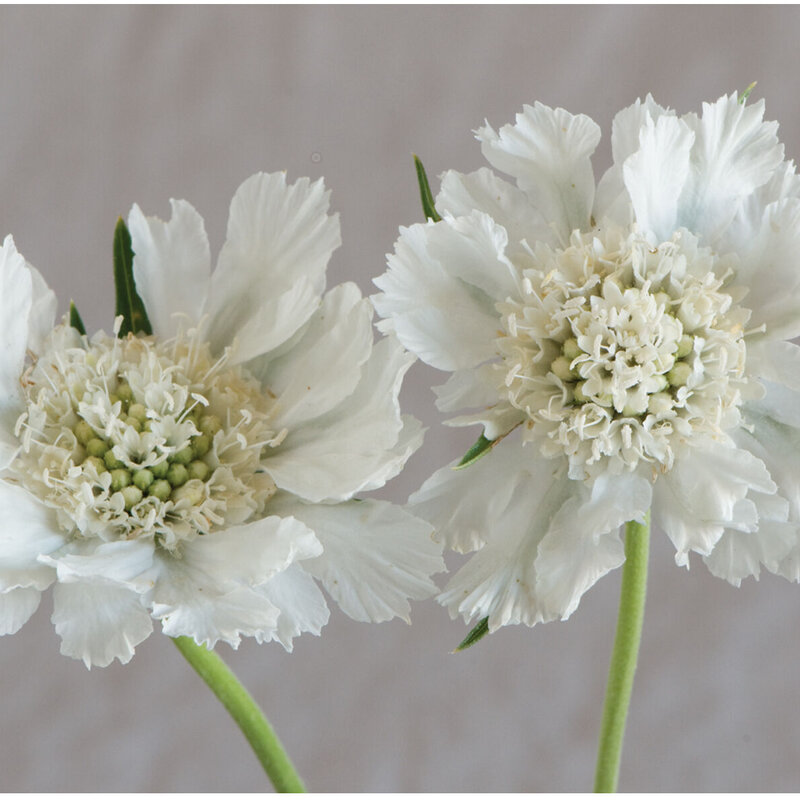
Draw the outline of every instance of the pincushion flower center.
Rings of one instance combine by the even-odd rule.
[[[27,369],[22,382],[27,407],[15,426],[22,448],[11,468],[15,478],[56,510],[63,529],[77,536],[111,539],[150,536],[161,546],[173,550],[181,540],[243,522],[262,510],[276,487],[260,466],[263,449],[280,443],[287,431],[273,432],[268,425],[269,407],[257,381],[241,367],[227,367],[228,351],[219,358],[212,357],[207,344],[193,330],[165,343],[149,337],[112,338],[100,332],[89,341],[67,326],[58,326],[51,335],[42,355]]]
[[[571,477],[588,478],[608,468],[615,472],[635,469],[642,459],[666,470],[672,466],[676,441],[701,431],[717,438],[738,424],[746,353],[742,329],[750,313],[738,306],[724,284],[730,273],[727,264],[684,231],[655,247],[634,231],[611,230],[586,234],[574,233],[569,247],[558,251],[541,246],[534,254],[539,267],[524,272],[522,299],[502,304],[504,334],[497,342],[503,358],[504,389],[511,404],[527,413],[526,439],[539,441],[545,456],[568,455]]]

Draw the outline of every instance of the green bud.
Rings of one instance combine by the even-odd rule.
[[[85,445],[94,438],[96,438],[96,434],[90,425],[84,420],[82,419],[75,425],[74,432],[77,439],[81,444]]]
[[[650,395],[648,401],[648,411],[653,414],[658,415],[664,414],[670,411],[673,406],[673,397],[667,392],[660,392]]]
[[[580,381],[574,385],[573,394],[575,402],[582,404],[590,401],[590,398],[584,394],[583,389],[585,385],[585,381]]]
[[[221,419],[217,416],[212,414],[205,414],[199,421],[198,428],[202,434],[205,434],[213,438],[216,433],[222,429]]]
[[[99,457],[102,458],[109,449],[109,444],[102,439],[95,437],[85,443],[87,453],[91,456]]]
[[[120,398],[114,393],[110,393],[112,394],[109,394],[109,400],[112,406],[116,403],[121,403],[121,402]]]
[[[144,423],[147,418],[145,406],[139,403],[134,403],[129,406],[128,412],[128,416],[134,417]]]
[[[112,449],[107,449],[103,456],[106,465],[109,470],[113,470],[125,468],[123,462],[119,461],[114,454]]]
[[[183,464],[176,463],[169,466],[167,473],[166,478],[173,487],[178,487],[185,483],[189,477],[187,469]]]
[[[653,375],[652,381],[658,383],[658,387],[657,391],[662,391],[668,388],[669,383],[665,375],[661,374]],[[652,393],[652,387],[651,390]]]
[[[658,291],[660,292],[656,292],[654,296],[656,301],[660,304],[664,305],[666,310],[669,311],[671,307],[672,298],[669,294],[663,291]]]
[[[165,460],[148,467],[151,473],[152,472],[153,476],[158,479],[161,479],[166,477],[170,464]]]
[[[120,382],[117,387],[116,393],[117,395],[123,403],[130,403],[133,398],[133,392],[129,384],[125,382]]]
[[[132,485],[130,485],[121,490],[125,503],[125,508],[130,509],[143,499],[143,493],[141,489]]]
[[[157,499],[163,502],[167,500],[171,494],[172,488],[167,480],[155,480],[150,486],[148,490],[148,495]]]
[[[667,374],[666,376],[669,382],[673,386],[684,386],[687,382],[692,373],[692,369],[690,365],[684,361],[678,361]]]
[[[203,461],[195,460],[190,463],[187,467],[189,478],[198,480],[205,481],[209,475],[210,469],[208,465]]]
[[[111,488],[116,491],[118,491],[130,485],[131,481],[131,473],[126,469],[111,469]]]
[[[205,433],[192,439],[192,448],[196,458],[200,458],[207,454],[210,448],[211,442],[211,437]]]
[[[140,469],[133,473],[132,480],[134,485],[143,491],[146,491],[155,479],[153,473],[147,469]]]
[[[686,357],[693,350],[694,340],[692,336],[691,336],[685,334],[680,337],[675,355],[678,359]]]
[[[196,505],[203,501],[204,494],[201,483],[191,482],[176,489],[173,494],[173,500],[177,502],[181,500],[188,500],[191,505]]]
[[[142,422],[138,419],[134,417],[127,416],[124,420],[129,426],[138,432],[141,432],[142,428]]]
[[[559,378],[563,381],[571,381],[574,377],[570,365],[570,360],[563,356],[559,356],[551,363],[551,371]]]
[[[148,418],[148,419],[143,422],[142,425],[142,431],[149,432],[151,431],[151,426],[152,420]]]
[[[579,346],[577,340],[573,337],[569,337],[563,344],[563,354],[570,362],[583,353],[582,349]]]
[[[102,458],[94,456],[89,456],[83,463],[83,467],[85,468],[90,465],[92,465],[98,475],[102,473],[107,471],[105,464]]]
[[[194,457],[192,446],[187,446],[172,455],[171,458],[172,463],[186,465],[190,463]]]

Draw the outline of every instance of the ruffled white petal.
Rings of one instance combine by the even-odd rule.
[[[624,562],[624,548],[619,536],[619,526],[633,520],[642,522],[651,505],[652,491],[650,483],[643,477],[630,473],[620,475],[602,475],[595,481],[587,497],[573,495],[561,508],[555,516],[548,532],[541,542],[535,564],[537,601],[545,619],[559,617],[565,620],[575,611],[583,594],[603,576]]]
[[[95,582],[76,582],[72,583],[58,583],[53,590],[54,612],[51,618],[57,633],[61,638],[61,653],[83,661],[87,667],[95,666],[106,667],[116,658],[124,664],[132,658],[136,646],[149,636],[152,631],[152,621],[143,603],[141,595],[132,590],[110,584]]]
[[[362,367],[371,353],[373,341],[372,324],[372,308],[368,299],[363,298],[356,284],[347,283],[338,286],[326,294],[322,304],[304,331],[302,338],[287,352],[265,366],[260,375],[266,390],[276,397],[272,412],[276,431],[285,428],[292,430],[332,409],[353,392],[361,376]]]
[[[98,540],[78,541],[69,547],[68,551],[54,557],[42,556],[39,560],[56,568],[59,583],[89,582],[102,585],[111,585],[125,588],[140,594],[146,594],[154,584],[155,575],[153,571],[154,557],[154,543],[145,539],[104,542]]]
[[[681,199],[677,223],[699,235],[705,244],[713,244],[734,218],[743,199],[756,189],[766,183],[783,160],[783,146],[777,139],[777,122],[763,122],[764,101],[743,104],[739,103],[737,94],[722,97],[713,104],[704,103],[702,117],[689,113],[682,118],[695,133],[696,139],[692,154],[692,169]]]
[[[769,570],[795,581],[800,581],[800,474],[797,468],[797,458],[800,451],[800,428],[795,424],[787,423],[764,411],[763,407],[777,406],[770,396],[777,390],[789,391],[784,385],[774,384],[767,387],[767,397],[771,401],[758,407],[752,404],[747,405],[745,418],[748,428],[739,431],[738,438],[742,446],[752,450],[767,466],[772,477],[778,486],[779,497],[772,499],[789,504],[784,514],[776,513],[782,509],[771,508],[769,514],[762,515],[777,522],[768,526],[762,534],[761,525],[756,534],[751,534],[756,541],[748,546],[753,553],[747,573],[741,567],[742,578],[750,574],[758,574],[757,567],[759,562]],[[788,527],[781,523],[788,518]],[[796,405],[797,399],[796,394],[792,402]]]
[[[441,188],[434,205],[442,216],[468,216],[474,211],[484,212],[507,232],[509,253],[513,256],[523,253],[520,243],[526,241],[532,246],[534,242],[541,241],[556,245],[552,229],[540,212],[531,206],[528,196],[517,187],[495,175],[489,168],[481,168],[474,173],[464,174],[451,170],[444,173],[441,180]]]
[[[422,442],[422,430],[414,418],[400,417],[398,395],[404,374],[415,359],[393,339],[387,338],[377,343],[363,368],[360,382],[353,393],[328,413],[290,432],[284,442],[264,458],[263,465],[278,487],[312,502],[349,500],[356,492],[378,488],[397,473]]]
[[[27,622],[39,606],[41,596],[41,592],[33,588],[18,588],[0,592],[0,636],[14,634]]]
[[[507,623],[533,625],[539,622],[568,618],[578,606],[581,596],[601,577],[624,562],[624,551],[619,535],[620,525],[631,520],[642,520],[650,504],[651,489],[647,480],[634,474],[600,477],[590,490],[583,482],[568,480],[563,472],[552,474],[552,463],[540,459],[535,472],[518,472],[513,494],[504,510],[487,520],[491,532],[487,542],[454,577],[440,598],[454,616],[460,612],[468,623],[488,615],[490,632]]]
[[[516,125],[504,125],[498,134],[488,124],[477,132],[477,137],[482,143],[482,151],[487,160],[496,168],[514,177],[520,188],[528,194],[534,206],[548,222],[552,223],[565,242],[574,229],[586,230],[589,226],[595,188],[591,157],[600,139],[600,128],[586,115],[573,115],[563,109],[552,109],[538,102],[534,106],[524,105],[522,113],[516,115]]]
[[[209,245],[202,217],[187,201],[172,199],[171,204],[171,219],[166,223],[156,217],[146,217],[137,204],[132,207],[128,220],[134,255],[133,271],[136,284],[155,334],[167,338],[174,336],[180,327],[196,324],[208,291],[211,265]]]
[[[765,508],[766,503],[758,503],[759,521],[757,530],[748,532],[729,529],[725,531],[709,556],[702,557],[704,562],[712,574],[729,582],[738,587],[743,579],[751,576],[758,579],[762,565],[771,572],[777,572],[781,564],[798,544],[798,525],[785,520],[787,503],[780,498],[771,497],[767,500],[779,501],[773,511]],[[769,519],[770,513],[779,518]]]
[[[442,547],[433,540],[431,526],[400,508],[387,502],[365,500],[327,506],[300,504],[287,505],[287,510],[314,530],[323,545],[323,554],[302,565],[308,572],[318,578],[347,615],[358,621],[379,622],[399,617],[409,622],[410,600],[422,600],[434,594],[437,588],[430,576],[445,569],[441,555]]]
[[[639,149],[624,162],[623,169],[624,182],[632,203],[635,219],[644,232],[652,232],[655,236],[654,243],[659,243],[670,239],[675,230],[678,211],[678,201],[689,174],[690,153],[695,136],[685,123],[675,117],[663,115],[655,123],[649,116],[640,130]]]
[[[13,431],[15,422],[22,410],[22,403],[19,383],[23,368],[28,341],[28,321],[33,301],[33,280],[24,258],[17,252],[13,239],[9,234],[0,249],[0,341],[2,345],[0,349],[0,428],[8,435]],[[5,455],[0,451],[0,459],[5,460],[8,455],[5,447]]]
[[[612,152],[614,162],[598,182],[594,206],[594,215],[597,222],[607,219],[625,227],[632,222],[632,211],[630,198],[624,186],[623,173],[623,165],[627,158],[635,153],[640,147],[640,133],[648,120],[655,122],[664,114],[675,115],[656,103],[649,93],[643,103],[639,98],[631,105],[619,111],[614,117],[611,136]]]
[[[563,469],[554,474],[554,462],[534,457],[529,469],[518,469],[510,473],[512,483],[510,496],[505,504],[490,516],[483,515],[488,529],[484,532],[486,542],[451,579],[437,600],[449,610],[452,619],[460,614],[468,624],[488,616],[490,632],[506,624],[525,624],[530,626],[547,620],[537,599],[536,559],[540,543],[547,533],[554,517],[573,493],[585,491],[583,484],[566,478]],[[483,459],[499,460],[502,454],[496,451]],[[466,470],[479,467],[480,461]]]
[[[43,590],[55,580],[55,570],[50,566],[39,562],[39,557],[54,552],[65,544],[65,538],[59,531],[58,522],[54,511],[41,503],[20,487],[0,481],[0,563],[0,591],[21,587],[29,587]]]
[[[436,406],[444,412],[468,407],[479,408],[476,412],[445,420],[444,425],[459,427],[481,424],[484,428],[483,435],[492,440],[507,434],[524,419],[525,414],[503,399],[498,399],[498,384],[506,376],[492,364],[484,364],[472,370],[461,370],[454,372],[446,383],[433,389],[437,395]]]
[[[497,401],[498,391],[497,385],[498,379],[498,373],[492,365],[485,364],[473,369],[455,371],[444,384],[433,388],[436,398],[436,406],[440,411],[447,412],[473,407],[491,405]],[[502,380],[502,372],[499,379]]]
[[[750,492],[774,494],[777,488],[763,462],[746,450],[717,442],[696,438],[692,446],[688,446],[676,458],[673,468],[668,472],[659,476],[654,488],[653,521],[667,533],[676,548],[676,564],[688,566],[688,553],[692,551],[709,556],[726,528],[745,531],[754,531],[758,524],[757,510],[751,499],[747,497]]]
[[[180,560],[197,573],[204,573],[218,583],[235,582],[251,585],[261,585],[293,563],[318,556],[322,551],[322,546],[312,531],[295,519],[271,516],[218,532],[212,535],[199,537],[185,544]]]
[[[523,448],[519,440],[504,442],[501,452],[489,452],[465,469],[455,469],[458,459],[438,470],[409,498],[409,509],[433,525],[436,537],[442,541],[447,548],[466,553],[481,548],[488,539],[500,519],[506,512],[519,482],[527,479],[526,458],[537,456],[529,449]]]
[[[242,635],[270,639],[277,628],[280,611],[259,588],[292,563],[318,555],[322,548],[312,531],[295,519],[267,518],[196,539],[185,545],[180,558],[164,555],[160,557],[161,574],[153,591],[153,617],[162,620],[164,634],[172,636],[191,636],[197,643],[212,646],[221,639],[236,649]]]
[[[781,384],[786,388],[796,392],[800,392],[800,347],[792,342],[780,341],[767,341],[761,340],[748,345],[747,354],[747,370],[752,374],[773,383]]]
[[[516,269],[505,254],[509,234],[488,215],[479,211],[474,211],[468,216],[446,219],[445,224],[433,225],[427,229],[429,253],[445,270],[450,276],[482,291],[492,301],[502,301],[519,292],[519,283]]]
[[[32,300],[28,320],[28,341],[27,348],[34,353],[40,353],[45,339],[53,329],[57,307],[57,299],[54,292],[49,288],[45,280],[38,270],[29,264],[26,264],[32,279]]]
[[[451,226],[452,219],[437,223],[419,224],[406,228],[401,227],[394,254],[387,256],[388,271],[373,281],[383,293],[371,297],[375,308],[384,319],[377,327],[384,332],[394,332],[403,345],[429,365],[444,370],[470,368],[494,356],[498,317],[494,309],[494,301],[483,292],[468,286],[447,272],[429,251],[429,241],[434,228]]]
[[[740,254],[748,252],[761,229],[767,207],[774,203],[790,198],[800,198],[800,177],[796,174],[794,161],[784,161],[773,173],[767,182],[745,197],[739,206],[736,216],[733,221],[724,231],[717,246],[718,252],[728,252]]]
[[[289,653],[293,648],[293,638],[305,632],[318,635],[328,620],[330,613],[324,597],[316,583],[299,564],[292,564],[284,571],[276,574],[266,583],[258,587],[257,591],[268,599],[279,611],[276,627],[265,634],[256,637],[259,642],[278,640]]]
[[[238,361],[244,361],[275,348],[290,337],[313,313],[325,286],[325,269],[332,253],[341,243],[338,215],[329,215],[329,195],[321,179],[313,183],[305,178],[287,186],[285,173],[260,174],[247,179],[238,189],[231,204],[226,241],[212,278],[206,311],[210,314],[209,341],[218,351],[238,338],[242,347],[237,353]]]
[[[788,198],[769,205],[766,209],[759,229],[755,235],[739,253],[739,267],[737,273],[737,282],[749,289],[743,303],[753,312],[747,327],[755,330],[764,325],[765,331],[757,337],[772,341],[792,338],[800,334],[800,272],[795,266],[800,244],[800,199]]]
[[[300,276],[291,287],[282,293],[264,298],[235,332],[235,347],[229,362],[233,364],[247,362],[260,356],[277,350],[298,332],[320,305],[320,292],[308,278]],[[218,335],[211,343],[220,350],[225,343],[223,337]]]

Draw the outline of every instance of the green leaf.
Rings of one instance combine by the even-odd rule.
[[[152,328],[146,313],[143,302],[136,290],[133,272],[133,258],[134,254],[131,247],[131,237],[124,220],[120,217],[117,223],[114,235],[113,250],[113,261],[116,296],[116,316],[122,315],[123,323],[118,336],[123,337],[130,333],[137,333],[152,334]]]
[[[413,155],[417,174],[423,211],[427,219],[437,222],[442,219],[435,209],[434,202],[424,167],[420,159],[415,155]]]
[[[86,330],[83,321],[74,302],[70,300],[69,317],[70,326],[77,330],[82,335],[86,335]]]
[[[487,616],[477,623],[467,635],[461,643],[455,648],[454,653],[460,652],[472,646],[489,633],[488,618]]]
[[[453,469],[464,469],[472,464],[484,455],[489,452],[497,440],[489,440],[483,434],[467,452],[458,464]]]
[[[757,84],[757,81],[754,81],[743,91],[738,100],[739,104],[744,105],[752,91]]]

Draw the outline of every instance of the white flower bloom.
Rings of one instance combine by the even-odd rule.
[[[55,297],[6,237],[0,260],[0,634],[16,632],[37,608],[41,592],[55,582],[53,620],[65,653],[93,666],[128,661],[157,618],[168,636],[189,636],[212,647],[219,639],[237,647],[241,636],[280,641],[288,650],[300,632],[318,633],[330,614],[315,577],[354,619],[376,621],[408,616],[409,599],[422,599],[436,591],[430,575],[444,568],[429,525],[384,501],[352,499],[357,492],[378,488],[399,471],[423,438],[417,420],[400,414],[397,395],[412,358],[392,336],[373,346],[371,306],[354,284],[343,284],[324,294],[326,262],[340,242],[338,217],[328,214],[329,196],[321,181],[287,184],[283,173],[254,175],[239,188],[231,204],[227,238],[213,274],[203,220],[186,201],[173,201],[170,222],[145,217],[136,205],[129,216],[136,282],[153,328],[153,336],[82,336],[65,322],[54,327]]]
[[[488,616],[490,628],[569,617],[590,585],[624,560],[619,526],[652,510],[653,521],[674,541],[677,563],[688,565],[689,552],[701,553],[711,572],[736,584],[764,568],[796,581],[800,577],[800,349],[786,340],[800,334],[800,181],[776,137],[777,123],[763,122],[763,102],[743,105],[734,93],[681,118],[648,98],[618,113],[612,129],[613,164],[595,187],[591,159],[601,132],[590,118],[535,104],[497,132],[487,125],[476,133],[489,164],[515,178],[513,185],[486,168],[471,174],[445,172],[435,206],[443,219],[403,229],[373,302],[385,320],[379,325],[433,366],[453,374],[437,391],[440,410],[468,412],[448,421],[453,425],[483,424],[485,438],[499,441],[485,457],[463,470],[441,469],[411,499],[415,511],[431,521],[449,548],[476,552],[449,583],[439,601],[468,622]]]

